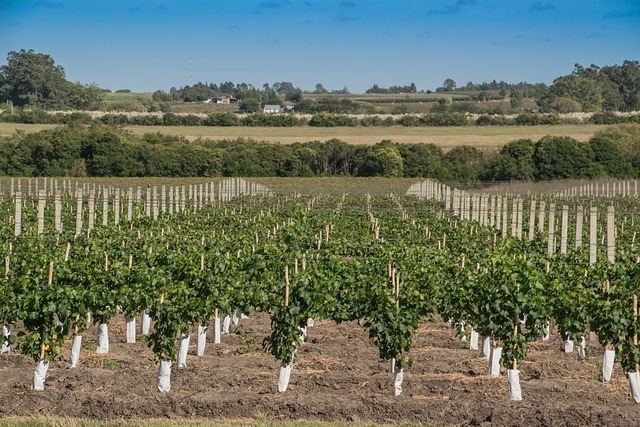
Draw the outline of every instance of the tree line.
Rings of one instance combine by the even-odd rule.
[[[480,91],[474,100],[482,102],[497,98],[488,91],[499,90],[498,99],[506,98],[509,89],[511,106],[517,110],[521,105],[521,98],[534,97],[538,108],[542,112],[568,113],[575,112],[640,111],[640,62],[633,60],[625,60],[622,65],[601,66],[593,65],[586,67],[576,63],[572,74],[557,77],[549,87],[543,83],[531,84],[525,83],[509,84],[502,81],[477,84],[470,82],[459,88],[453,79],[446,79],[441,87],[435,90],[440,93]],[[34,107],[50,110],[70,109],[89,110],[100,110],[105,108],[104,97],[106,91],[94,85],[84,85],[67,81],[63,67],[57,65],[50,55],[38,53],[31,50],[9,51],[6,64],[0,67],[0,102],[17,107]],[[314,103],[304,97],[305,92],[290,82],[283,81],[256,87],[251,84],[227,81],[219,84],[201,82],[179,88],[172,87],[168,92],[160,90],[154,92],[149,102],[138,98],[132,102],[146,111],[162,111],[171,102],[201,102],[218,96],[231,96],[240,100],[240,110],[249,113],[256,112],[266,104],[292,104],[301,112],[331,112],[372,113],[376,110],[354,103],[342,106],[339,102],[319,101]],[[417,93],[418,89],[415,83],[408,85],[393,85],[385,89],[375,84],[366,93]],[[330,92],[318,83],[312,94],[350,94],[347,88]],[[350,111],[332,111],[337,108]]]
[[[142,114],[108,113],[93,118],[89,113],[81,112],[64,113],[60,112],[52,114],[44,110],[26,108],[15,114],[0,114],[0,122],[32,124],[67,124],[75,122],[86,124],[98,123],[112,125],[167,126],[209,126],[286,127],[302,126],[321,127],[389,127],[393,126],[416,127],[489,126],[528,126],[588,123],[592,124],[609,125],[627,123],[640,123],[640,114],[616,114],[612,112],[595,113],[584,118],[565,117],[552,113],[547,114],[526,112],[513,116],[484,114],[473,116],[463,111],[445,108],[434,108],[431,113],[424,114],[376,115],[366,115],[362,117],[346,114],[340,114],[323,111],[313,113],[311,117],[292,114],[267,114],[260,112],[244,115],[238,115],[228,112],[214,112],[206,115],[166,113],[162,114]]]
[[[76,123],[28,134],[23,132],[0,138],[0,174],[15,176],[113,176],[117,177],[138,176],[199,177],[226,176],[263,177],[374,176],[421,178],[433,178],[441,181],[475,185],[483,181],[538,180],[609,177],[622,178],[640,178],[640,125],[621,125],[609,127],[585,143],[568,137],[546,136],[537,141],[526,139],[509,142],[497,152],[485,152],[471,146],[458,146],[447,152],[433,144],[401,144],[385,140],[372,145],[352,145],[336,139],[283,145],[244,139],[218,140],[199,139],[191,142],[180,137],[151,132],[138,137],[121,127],[100,124],[84,125]]]

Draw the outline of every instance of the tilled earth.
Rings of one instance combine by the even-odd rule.
[[[602,348],[590,340],[588,361],[578,362],[575,353],[565,355],[560,337],[554,333],[549,341],[532,343],[522,367],[521,378],[523,401],[510,402],[506,376],[492,377],[487,375],[487,359],[478,359],[478,352],[469,350],[444,322],[425,322],[414,335],[411,367],[405,370],[402,396],[395,397],[389,363],[381,361],[365,330],[354,323],[317,322],[309,331],[308,340],[298,351],[288,390],[284,393],[276,392],[279,362],[262,350],[262,339],[271,332],[268,314],[255,314],[231,328],[231,334],[222,336],[222,343],[215,345],[209,335],[204,357],[196,357],[194,335],[185,369],[172,368],[170,393],[157,393],[157,367],[142,335],[136,344],[125,344],[125,320],[119,316],[110,323],[110,354],[95,354],[96,326],[85,332],[78,369],[66,369],[71,342],[49,369],[44,393],[29,391],[35,363],[14,350],[0,356],[0,417],[23,416],[48,416],[109,419],[132,418],[187,418],[352,421],[395,423],[403,421],[431,421],[437,424],[469,425],[530,426],[590,425],[625,426],[640,425],[640,411],[631,401],[627,380],[618,365],[609,384],[601,383]]]

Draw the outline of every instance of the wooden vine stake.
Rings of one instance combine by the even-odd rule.
[[[589,264],[591,265],[596,262],[597,248],[597,207],[590,207],[590,218],[589,241]]]
[[[609,206],[607,209],[607,258],[609,262],[614,263],[615,261],[615,212],[613,206]]]
[[[288,307],[289,303],[289,288],[290,284],[289,279],[289,269],[288,265],[289,264],[285,265],[285,307]]]
[[[15,195],[15,222],[14,235],[18,237],[21,233],[22,219],[22,193],[18,191]]]
[[[513,370],[517,370],[517,360],[515,356],[514,356],[513,360],[513,364],[512,368]],[[517,323],[514,328],[514,339],[517,335],[518,327]],[[514,343],[514,351],[517,344],[518,343]]]
[[[577,249],[582,246],[582,237],[584,209],[583,206],[578,206],[576,216],[575,239],[575,248]]]
[[[76,190],[76,225],[75,236],[77,236],[81,233],[82,229],[82,221],[83,199],[83,194],[81,189]]]
[[[396,300],[396,308],[399,308],[400,306],[399,298],[400,286],[400,277],[398,273],[396,276],[395,292]]]
[[[40,190],[38,196],[38,235],[42,235],[44,232],[44,214],[46,202],[46,198],[44,190]]]
[[[53,271],[53,266],[54,266],[53,262],[50,262],[49,266],[48,281],[48,285],[52,285]]]

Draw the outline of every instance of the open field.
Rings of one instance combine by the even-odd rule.
[[[308,127],[210,127],[200,126],[196,127],[174,126],[130,126],[126,128],[137,134],[159,132],[172,135],[181,135],[192,141],[197,138],[220,139],[230,139],[243,138],[287,144],[317,140],[322,141],[336,138],[351,144],[374,144],[386,139],[400,143],[432,143],[440,147],[445,151],[460,145],[469,145],[480,149],[491,150],[496,149],[511,141],[524,138],[537,140],[547,135],[568,136],[584,142],[592,137],[597,130],[606,129],[606,125],[556,125],[554,126],[495,126],[479,127],[475,126],[459,127],[339,127],[328,128]],[[56,125],[0,123],[0,135],[9,135],[18,130],[33,132],[55,127]]]
[[[117,93],[114,92],[110,93],[106,93],[103,100],[107,103],[121,102],[135,99],[140,97],[147,98],[151,98],[152,93]]]

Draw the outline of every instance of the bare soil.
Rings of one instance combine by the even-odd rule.
[[[214,345],[210,336],[204,357],[196,357],[194,337],[185,369],[172,368],[171,392],[162,394],[157,392],[157,366],[141,335],[137,344],[125,344],[125,322],[120,316],[110,323],[110,354],[95,354],[96,327],[85,333],[78,369],[66,369],[71,343],[50,367],[44,392],[29,391],[35,363],[15,350],[0,356],[0,418],[15,416],[45,416],[110,419],[129,418],[186,418],[351,421],[394,423],[403,421],[432,422],[439,425],[527,426],[594,425],[621,426],[639,425],[638,407],[631,402],[627,379],[617,365],[611,383],[603,384],[600,379],[602,351],[596,342],[589,342],[590,354],[586,362],[577,362],[575,353],[565,355],[560,337],[554,333],[549,341],[532,343],[521,373],[523,402],[510,402],[506,375],[496,378],[487,376],[487,360],[477,358],[478,352],[469,350],[444,322],[425,322],[415,334],[412,353],[413,365],[405,371],[402,396],[394,397],[392,376],[389,372],[389,363],[381,361],[365,330],[354,323],[317,322],[309,331],[308,341],[299,349],[287,393],[277,393],[278,361],[262,351],[261,341],[270,331],[268,314],[255,314],[231,329],[231,334],[222,336],[222,344]]]

